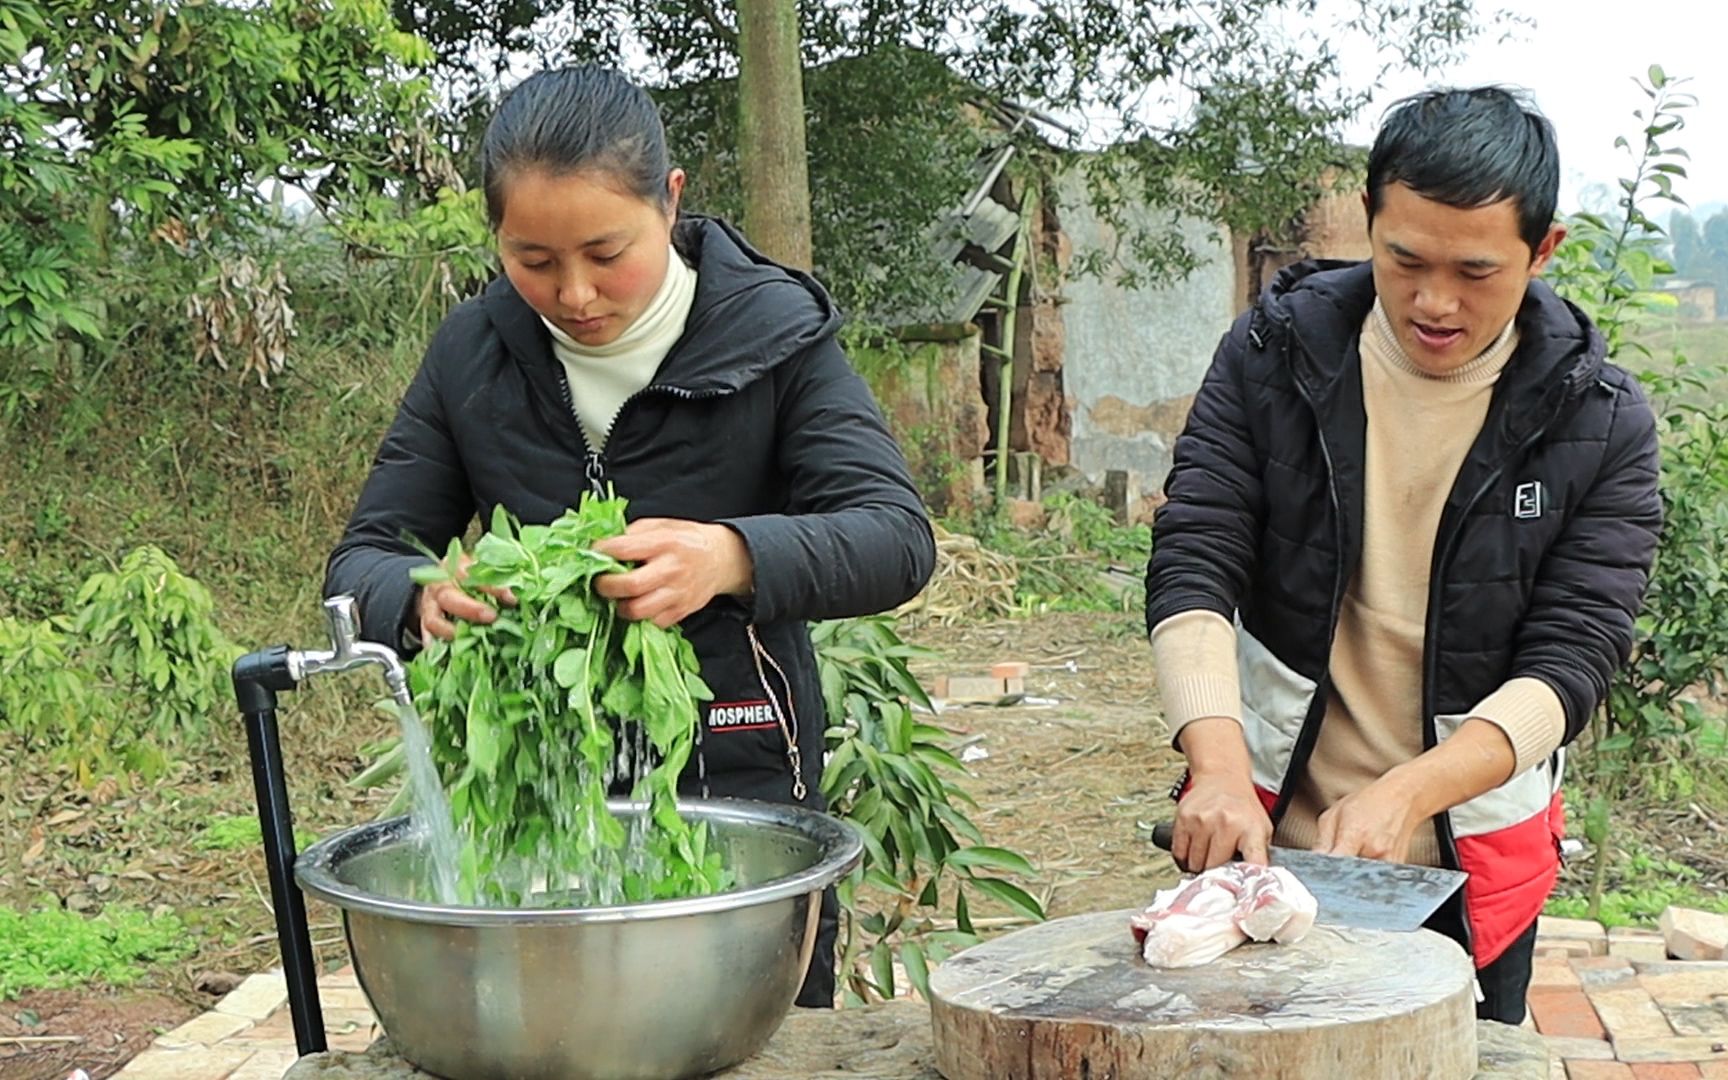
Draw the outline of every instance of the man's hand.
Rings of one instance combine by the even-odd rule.
[[[1397,766],[1370,784],[1329,807],[1318,819],[1317,852],[1405,862],[1414,833],[1434,816],[1497,787],[1510,778],[1517,759],[1511,743],[1501,727],[1481,718],[1471,718],[1443,742],[1404,765]]]
[[[631,523],[624,535],[599,542],[594,549],[621,561],[639,564],[627,572],[602,575],[594,581],[598,594],[617,600],[619,613],[631,620],[650,620],[664,629],[682,621],[720,595],[746,595],[753,589],[753,564],[742,538],[727,526],[664,518],[644,518]]]
[[[1402,862],[1406,861],[1414,834],[1433,814],[1423,812],[1422,793],[1409,775],[1396,769],[1332,805],[1318,818],[1318,836],[1313,850],[1320,853]]]
[[[455,630],[454,619],[484,624],[492,623],[498,617],[494,607],[466,593],[458,583],[466,576],[466,570],[473,560],[471,555],[463,553],[453,581],[438,582],[421,588],[417,602],[420,636],[423,641],[436,637],[445,640],[453,638]],[[517,600],[508,589],[482,586],[481,590],[505,605],[514,606]]]
[[[1190,788],[1178,805],[1172,837],[1172,855],[1178,866],[1189,872],[1201,872],[1237,859],[1266,866],[1274,827],[1254,788],[1249,757],[1240,724],[1230,718],[1210,718],[1190,722],[1178,738],[1190,764]]]

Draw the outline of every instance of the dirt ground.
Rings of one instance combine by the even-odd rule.
[[[1151,824],[1170,816],[1169,789],[1182,770],[1182,758],[1171,749],[1157,702],[1150,657],[1137,616],[1049,615],[977,625],[913,630],[912,639],[942,652],[946,660],[914,669],[928,687],[937,672],[978,673],[997,661],[1020,660],[1032,665],[1026,688],[1029,705],[949,707],[942,715],[942,723],[989,754],[969,763],[976,779],[969,787],[980,805],[973,818],[990,842],[1022,852],[1040,868],[1043,878],[1035,890],[1052,916],[1140,905],[1178,876],[1171,860],[1149,842]]]
[[[175,1027],[197,1014],[198,1008],[176,997],[156,992],[81,991],[57,990],[26,993],[0,1007],[0,1080],[61,1080],[79,1067],[95,1078],[108,1076],[149,1045],[157,1032]]]

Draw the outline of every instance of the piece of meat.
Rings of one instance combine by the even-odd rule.
[[[1312,896],[1287,869],[1251,867],[1264,872],[1253,875],[1238,912],[1237,924],[1244,934],[1254,941],[1274,940],[1280,943],[1289,943],[1300,939],[1312,927],[1317,911],[1317,905]]]
[[[1131,916],[1130,928],[1147,962],[1157,967],[1186,967],[1209,963],[1247,940],[1289,943],[1299,940],[1312,926],[1318,908],[1312,896],[1288,870],[1235,862],[1204,872],[1170,889],[1159,891],[1146,909]]]

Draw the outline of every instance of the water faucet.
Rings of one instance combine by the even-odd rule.
[[[382,644],[359,640],[355,598],[345,594],[326,599],[323,604],[330,634],[331,648],[326,650],[290,650],[287,655],[288,674],[296,684],[311,676],[331,672],[343,672],[370,664],[380,665],[393,697],[402,702],[408,695],[406,670],[396,651]]]

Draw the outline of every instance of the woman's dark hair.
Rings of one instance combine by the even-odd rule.
[[[514,174],[527,169],[543,169],[555,175],[594,170],[605,174],[624,189],[663,208],[667,205],[669,164],[663,125],[655,104],[647,93],[617,72],[590,64],[549,70],[531,76],[504,94],[488,126],[480,148],[481,172],[489,222],[496,230],[504,211],[505,187]]]
[[[1559,185],[1559,158],[1554,131],[1548,120],[1518,93],[1498,86],[1430,91],[1401,100],[1390,109],[1370,152],[1367,181],[1369,221],[1379,211],[1385,186],[1400,182],[1425,198],[1464,210],[1484,206],[1509,198],[1516,201],[1521,236],[1534,254],[1554,221]]]

